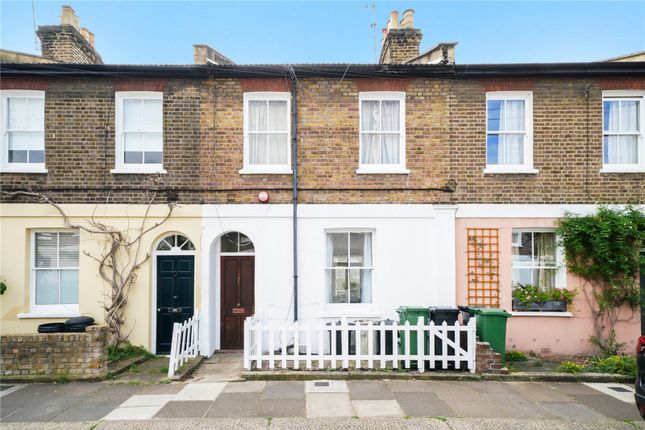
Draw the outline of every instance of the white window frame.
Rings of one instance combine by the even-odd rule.
[[[340,229],[325,229],[323,239],[324,239],[323,266],[323,302],[327,311],[340,310],[345,310],[349,308],[355,307],[363,309],[368,308],[373,308],[375,301],[375,269],[376,265],[375,256],[375,230],[362,228],[344,228]],[[371,254],[372,266],[351,266],[352,269],[367,269],[371,270],[372,279],[371,292],[371,301],[367,302],[353,303],[348,302],[342,303],[333,303],[328,300],[329,295],[327,281],[328,271],[340,267],[328,266],[327,261],[327,249],[328,243],[327,238],[328,234],[334,234],[332,233],[348,234],[348,241],[350,233],[365,234],[371,234]]]
[[[566,289],[566,271],[563,248],[560,244],[560,237],[556,234],[555,239],[556,243],[555,268],[555,288]],[[512,234],[511,239],[515,233],[554,233],[556,232],[554,228],[542,227],[536,227],[534,228],[527,227],[513,228],[511,234]],[[512,238],[511,243],[511,294],[514,288],[513,283],[513,279],[512,270],[518,268],[540,268],[540,266],[530,265],[520,265],[516,267],[516,262],[513,261],[512,252],[512,248],[517,245]],[[552,267],[543,266],[546,268],[551,269]]]
[[[57,315],[66,316],[73,316],[79,313],[79,303],[72,304],[62,304],[36,305],[36,278],[35,274],[36,270],[36,233],[63,233],[78,232],[78,230],[68,229],[39,229],[32,230],[30,240],[31,244],[30,253],[31,251],[30,262],[30,315],[18,315],[20,317]],[[81,282],[80,277],[80,235],[79,238],[79,266],[75,268],[66,268],[63,270],[75,270],[79,271],[79,301],[80,303],[80,295],[81,291],[80,286]],[[59,267],[55,270],[61,270]]]
[[[601,130],[602,136],[601,140],[602,156],[602,168],[599,173],[645,173],[645,91],[641,90],[606,90],[602,92],[601,117]],[[604,101],[618,101],[620,100],[624,101],[626,100],[639,101],[639,119],[640,133],[638,136],[638,164],[605,164],[605,159],[604,138],[605,134],[604,127]],[[610,133],[613,135],[621,133]],[[631,135],[634,133],[624,133]]]
[[[0,136],[1,140],[0,163],[0,172],[33,173],[48,173],[45,166],[46,158],[46,154],[44,142],[45,140],[45,112],[43,112],[43,122],[42,126],[43,138],[43,151],[45,151],[45,162],[41,163],[9,163],[8,154],[9,149],[8,134],[8,99],[13,98],[25,98],[23,97],[42,99],[44,110],[45,95],[45,91],[39,90],[2,90],[0,100]],[[42,131],[40,130],[30,130],[33,131]]]
[[[495,91],[486,93],[485,112],[485,130],[486,166],[484,170],[484,174],[537,174],[539,171],[533,167],[533,95],[532,91]],[[489,132],[488,127],[488,101],[497,100],[503,101],[512,100],[524,100],[525,114],[524,146],[523,151],[524,159],[522,164],[509,165],[511,164],[501,165],[500,164],[494,165],[488,164],[488,136]]]
[[[405,105],[406,93],[397,91],[374,91],[370,92],[359,92],[359,114],[358,118],[359,144],[359,166],[355,173],[359,174],[409,174],[409,171],[406,167],[406,107]],[[400,106],[399,117],[400,122],[399,127],[399,164],[362,164],[363,143],[362,116],[362,101],[398,101]]]
[[[123,125],[123,105],[125,100],[129,99],[160,100],[162,103],[162,161],[165,159],[163,147],[165,147],[163,101],[163,92],[151,91],[119,91],[115,93],[115,168],[110,172],[117,174],[145,174],[168,173],[163,167],[163,162],[159,164],[125,164],[123,158],[124,154]]]
[[[243,168],[238,172],[241,174],[292,174],[291,143],[292,136],[291,123],[291,94],[288,92],[245,92],[243,96],[243,114],[244,132],[243,155]],[[287,164],[250,164],[249,123],[249,101],[287,101]]]

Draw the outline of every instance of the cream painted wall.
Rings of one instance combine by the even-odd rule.
[[[581,292],[574,299],[571,312],[572,316],[513,316],[508,320],[507,331],[507,349],[515,349],[527,352],[531,351],[544,354],[577,354],[592,353],[596,351],[595,347],[587,341],[593,333],[593,317],[585,295]],[[511,311],[512,306],[511,271],[512,257],[512,229],[517,228],[553,228],[557,218],[457,218],[456,226],[457,304],[467,304],[467,228],[499,228],[500,306],[503,309]],[[635,342],[640,333],[639,313],[634,314],[626,308],[621,311],[621,319],[629,320],[618,323],[615,330],[619,341],[626,343],[626,353],[631,352],[635,347]],[[567,272],[566,277],[566,288],[582,290],[584,286],[583,280]]]
[[[38,325],[47,322],[63,321],[67,318],[17,318],[18,313],[29,313],[31,269],[31,233],[38,229],[64,229],[62,218],[52,206],[41,204],[2,204],[0,208],[0,276],[8,285],[7,291],[0,298],[0,333],[34,333]],[[130,334],[130,341],[150,349],[154,343],[152,322],[154,305],[152,301],[154,285],[151,260],[147,260],[138,272],[137,279],[126,306],[126,319],[125,332]],[[82,252],[88,252],[95,255],[100,252],[105,242],[103,237],[80,231],[79,310],[81,314],[93,316],[98,322],[103,322],[104,314],[101,304],[107,286],[98,275],[98,264]],[[196,247],[195,266],[195,310],[200,306],[201,234],[201,208],[197,205],[189,205],[176,208],[168,221],[143,236],[141,251],[142,255],[153,252],[153,248],[160,239],[173,232],[181,233],[191,239]],[[125,230],[139,228],[147,205],[83,205],[75,204],[61,206],[70,217],[72,222],[84,225],[93,212],[96,221]],[[151,226],[163,219],[168,209],[166,205],[152,206],[145,226]]]

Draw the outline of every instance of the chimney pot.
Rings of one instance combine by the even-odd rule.
[[[388,30],[393,29],[398,29],[398,21],[399,23],[398,16],[399,16],[398,11],[394,10],[390,13],[390,18],[388,21],[387,26]]]
[[[80,19],[75,13],[74,9],[71,6],[65,5],[62,8],[62,12],[60,18],[60,25],[70,25],[77,29],[79,32],[81,31],[80,26]]]
[[[414,12],[416,12],[412,9],[407,9],[407,10],[403,12],[403,18],[401,21],[401,28],[414,28]]]

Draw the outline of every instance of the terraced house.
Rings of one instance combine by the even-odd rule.
[[[105,65],[93,47],[94,36],[80,25],[71,8],[64,8],[60,25],[40,27],[42,58],[2,51],[0,183],[2,187],[0,273],[8,287],[1,301],[1,333],[33,332],[38,324],[83,314],[103,321],[109,286],[99,274],[99,261],[106,244],[103,235],[70,226],[91,222],[126,231],[143,225],[146,232],[137,243],[140,264],[125,306],[124,329],[130,340],[160,354],[169,351],[172,323],[201,311],[201,354],[242,346],[244,317],[255,314],[270,320],[394,319],[400,305],[451,306],[466,304],[499,307],[514,312],[508,326],[508,347],[541,353],[565,354],[589,352],[592,318],[587,300],[580,293],[566,309],[521,309],[512,303],[513,287],[530,284],[542,289],[582,289],[583,282],[566,271],[554,231],[555,222],[567,211],[589,213],[599,204],[645,204],[644,62],[632,61],[550,64],[460,64],[455,61],[456,43],[442,43],[420,53],[422,32],[414,26],[413,11],[392,15],[385,30],[379,64],[238,65],[208,46],[195,45],[195,65]],[[632,345],[639,331],[638,319],[627,310],[617,328],[619,340]]]

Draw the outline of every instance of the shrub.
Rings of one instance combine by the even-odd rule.
[[[636,378],[637,374],[637,366],[635,357],[623,355],[616,355],[612,356],[606,357],[597,361],[593,367],[594,372],[607,373],[619,374],[629,376]]]
[[[585,369],[585,367],[577,363],[570,361],[563,361],[556,369],[557,372],[570,373],[582,373]]]
[[[112,347],[108,348],[108,361],[111,362],[118,361],[141,356],[148,358],[155,356],[149,352],[141,346],[137,346],[129,344],[125,344],[124,346],[120,347]]]
[[[507,362],[522,362],[527,361],[527,359],[526,354],[520,351],[510,351],[508,352],[507,352],[505,357]]]

